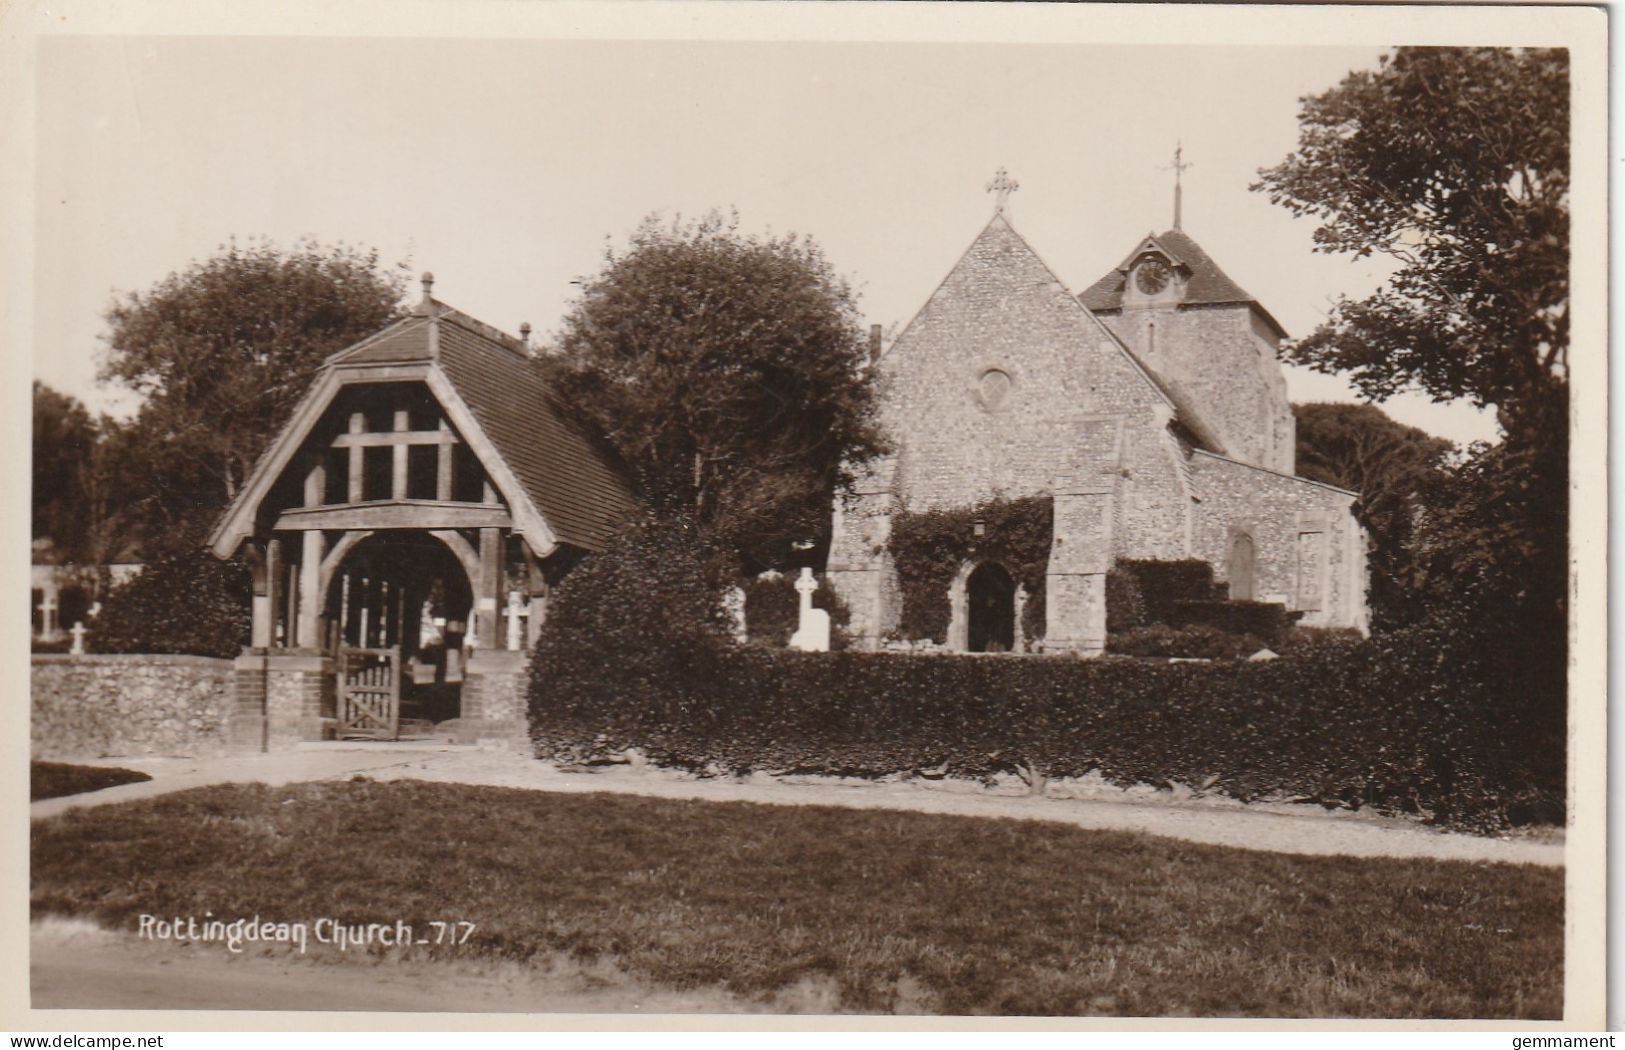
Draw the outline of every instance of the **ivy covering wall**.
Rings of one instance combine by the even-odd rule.
[[[1053,534],[1053,499],[1047,495],[1011,500],[989,500],[971,507],[914,513],[903,510],[893,517],[890,545],[902,597],[898,634],[905,639],[945,642],[951,615],[949,589],[955,576],[967,561],[995,560],[1003,564],[1026,593],[1021,629],[1028,640],[1044,637],[1045,580]],[[982,535],[976,535],[976,523],[982,523]]]

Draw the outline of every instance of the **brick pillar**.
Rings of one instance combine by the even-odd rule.
[[[518,650],[494,650],[476,649],[465,666],[456,739],[457,743],[473,743],[523,750],[528,747],[528,653]]]
[[[332,662],[318,653],[283,652],[265,656],[265,696],[266,750],[289,750],[298,742],[321,740],[331,735],[329,728],[332,718]]]
[[[228,750],[235,752],[260,752],[266,750],[266,655],[248,650],[235,659],[233,667],[233,699],[229,710],[226,736]]]

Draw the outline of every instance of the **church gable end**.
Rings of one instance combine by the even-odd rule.
[[[1155,406],[1172,407],[1156,385],[1071,294],[1002,216],[993,218],[880,362],[882,420],[899,447],[898,496],[911,509],[967,505],[994,493],[1011,499],[1050,491],[1058,477],[1135,468],[1165,474],[1166,460],[1145,448],[1144,431],[1157,428]],[[1125,443],[1112,443],[1113,457],[1095,455],[1088,432],[1101,428],[1129,433]]]

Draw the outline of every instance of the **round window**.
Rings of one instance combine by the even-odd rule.
[[[984,371],[980,377],[978,390],[983,406],[991,410],[1000,407],[1007,398],[1013,381],[1008,373],[996,368]]]

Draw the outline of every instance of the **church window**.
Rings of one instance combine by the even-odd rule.
[[[1008,373],[996,368],[983,371],[978,384],[978,393],[983,407],[991,411],[998,408],[1007,400],[1013,381]]]

